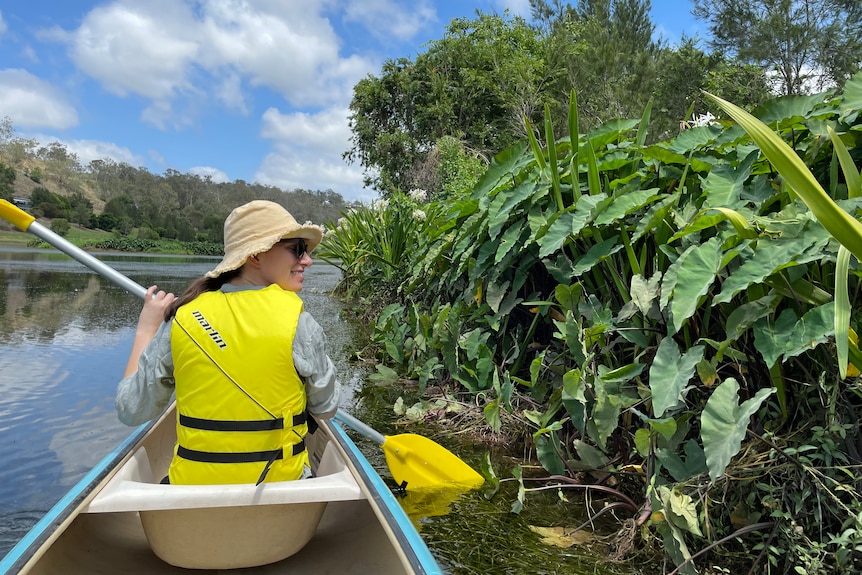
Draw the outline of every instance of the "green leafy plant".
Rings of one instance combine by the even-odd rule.
[[[499,153],[469,195],[429,209],[428,225],[417,232],[403,262],[398,302],[380,318],[375,336],[399,373],[444,385],[478,403],[491,430],[501,430],[509,413],[531,426],[523,440],[550,478],[620,476],[622,489],[636,494],[642,511],[633,520],[656,528],[682,571],[695,569],[699,551],[744,534],[747,546],[777,549],[762,556],[778,568],[803,563],[814,569],[858,567],[859,557],[834,555],[836,542],[862,507],[850,477],[861,461],[847,446],[859,441],[858,421],[862,389],[845,381],[847,363],[859,367],[851,299],[861,287],[858,266],[849,256],[859,250],[859,176],[851,167],[861,155],[862,76],[855,76],[842,95],[778,98],[750,114],[719,121],[684,131],[671,141],[646,145],[643,130],[649,117],[611,121],[585,134],[578,133],[576,97],[571,96],[567,137],[555,138],[548,111],[541,138],[527,122],[528,140]],[[826,554],[813,561],[787,551],[798,542],[791,520]],[[831,464],[807,454],[806,432],[814,428]],[[813,507],[810,493],[827,493],[829,505]],[[650,511],[661,512],[665,520],[649,523]],[[529,504],[526,490],[516,504]],[[781,489],[793,480],[799,489]]]

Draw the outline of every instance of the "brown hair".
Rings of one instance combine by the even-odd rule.
[[[165,321],[168,322],[174,317],[179,307],[192,301],[200,295],[206,292],[219,290],[224,284],[229,282],[240,274],[240,269],[236,269],[225,272],[214,278],[204,276],[197,279],[191,283],[183,294],[172,302],[165,312]]]

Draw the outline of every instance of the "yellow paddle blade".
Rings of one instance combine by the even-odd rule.
[[[463,486],[466,490],[481,486],[484,481],[482,476],[448,450],[428,438],[413,434],[401,434],[386,437],[382,447],[391,473],[396,482],[406,485],[407,490],[445,486]]]

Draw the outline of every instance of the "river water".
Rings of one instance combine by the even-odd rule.
[[[49,250],[0,247],[0,558],[94,465],[133,430],[118,422],[113,404],[116,383],[121,377],[133,338],[141,301],[65,255]],[[534,514],[514,515],[508,511],[514,494],[489,501],[476,491],[443,507],[425,511],[420,503],[414,520],[443,567],[454,574],[507,573],[634,574],[632,566],[599,566],[592,554],[540,545],[528,524],[561,520],[550,515],[569,514],[570,507],[561,505],[557,494],[549,494],[553,501],[539,508],[527,506]],[[327,294],[341,277],[338,269],[318,261],[307,271],[302,296],[306,308],[324,328],[342,385],[342,407],[359,415],[384,434],[390,434],[392,392],[364,385],[365,367],[347,360],[356,345],[356,330],[340,318],[341,303]],[[191,280],[213,268],[219,258],[98,253],[92,254],[144,286],[155,284],[169,291],[182,292]],[[445,445],[478,469],[481,456],[479,447]],[[380,449],[357,442],[385,478],[385,462]],[[409,512],[417,502],[407,502]],[[568,523],[581,523],[580,516]]]

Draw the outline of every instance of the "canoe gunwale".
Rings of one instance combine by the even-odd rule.
[[[330,420],[319,422],[340,449],[347,463],[358,477],[358,482],[379,520],[397,541],[396,550],[403,555],[403,563],[412,566],[415,575],[442,575],[443,571],[390,489],[337,421]]]

